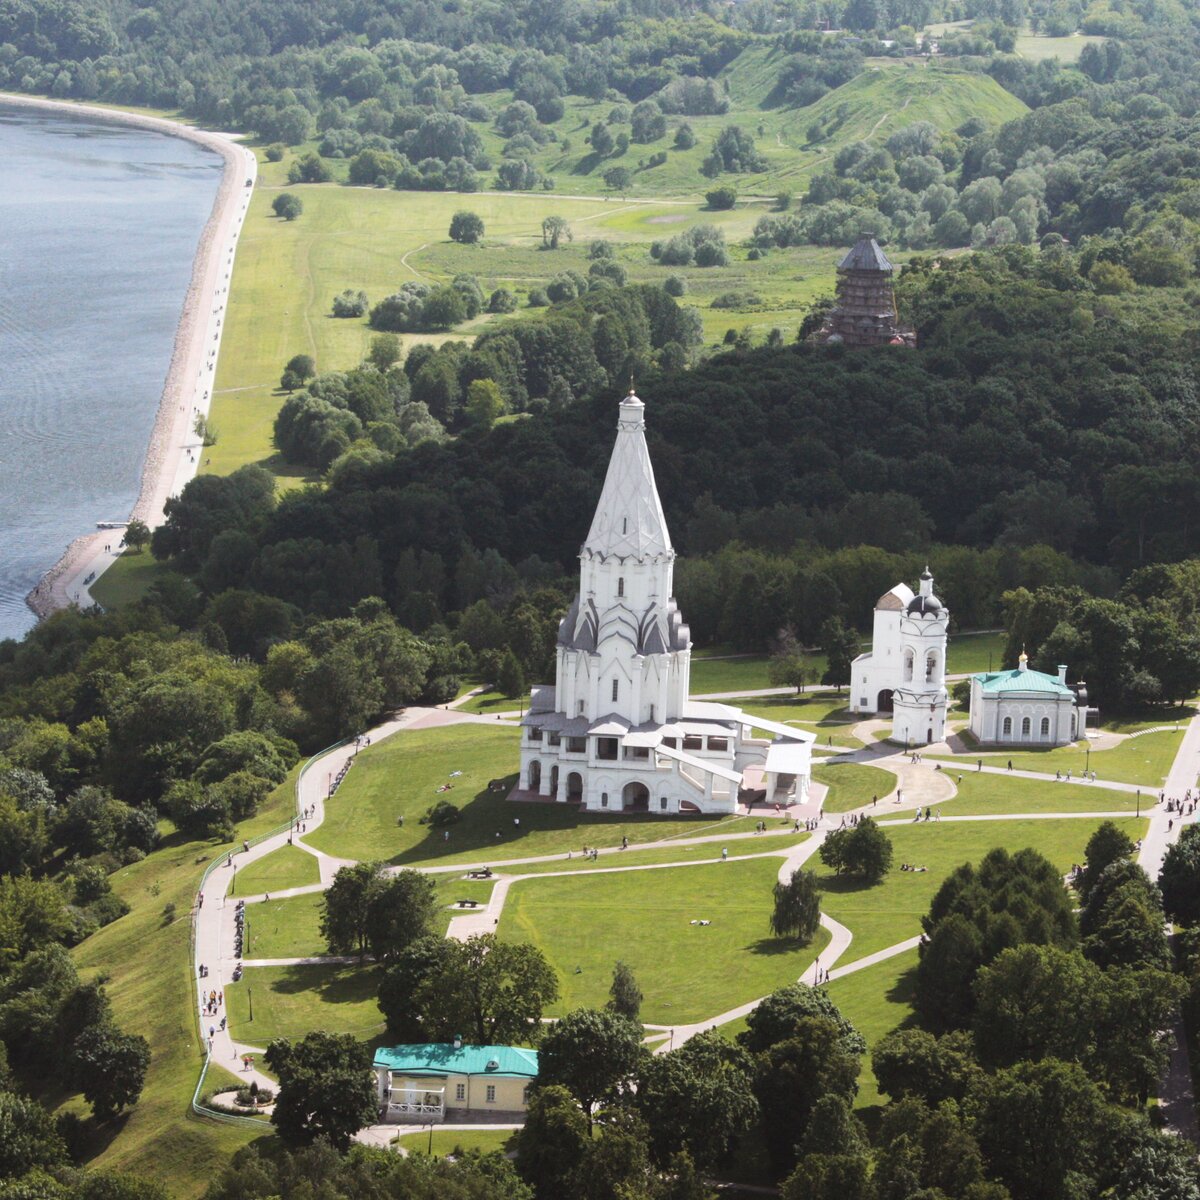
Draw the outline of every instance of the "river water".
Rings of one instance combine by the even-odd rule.
[[[94,530],[97,521],[126,519],[137,494],[143,462],[171,354],[196,248],[219,185],[222,161],[218,155],[183,139],[126,127],[0,106],[0,638],[22,636],[35,622],[23,599],[76,536]]]

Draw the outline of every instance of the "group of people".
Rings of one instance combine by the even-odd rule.
[[[924,873],[928,871],[927,867],[923,865],[919,866],[902,862],[900,870],[904,872],[911,872]]]
[[[920,807],[919,805],[915,811],[914,821],[927,821],[932,818],[936,821],[940,821],[940,809],[935,811],[931,806]]]

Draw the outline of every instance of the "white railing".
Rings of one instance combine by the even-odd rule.
[[[405,1116],[417,1116],[423,1118],[427,1121],[431,1119],[442,1120],[444,1116],[444,1108],[441,1104],[431,1105],[422,1103],[400,1102],[390,1102],[388,1107],[389,1115],[394,1114]]]

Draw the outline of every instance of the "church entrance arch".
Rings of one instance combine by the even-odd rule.
[[[559,773],[559,769],[557,765],[551,767],[549,793],[554,799],[558,799]]]
[[[578,803],[582,801],[583,785],[581,774],[577,772],[570,772],[567,778],[567,802]]]
[[[893,712],[893,691],[890,689],[883,689],[878,694],[877,698],[876,711],[880,713],[889,713]]]
[[[534,760],[530,762],[528,770],[528,786],[530,791],[538,791],[540,787],[541,777],[541,766],[539,760]]]
[[[649,810],[649,791],[645,784],[638,782],[627,783],[622,792],[622,805],[624,811],[645,812]]]

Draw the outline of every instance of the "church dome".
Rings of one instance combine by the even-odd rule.
[[[940,600],[934,595],[922,595],[918,594],[908,603],[906,611],[908,615],[940,615],[943,606]]]

